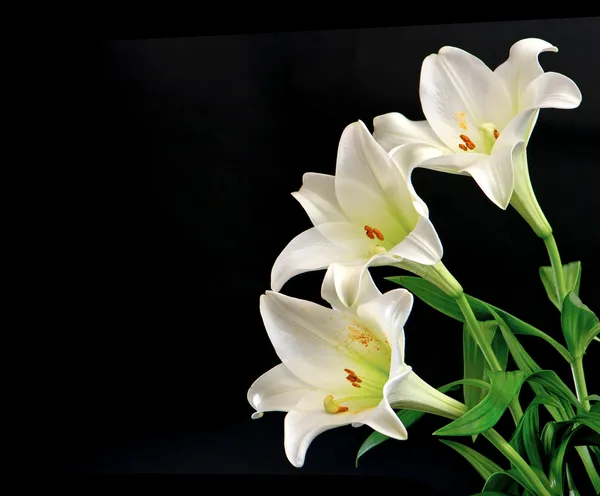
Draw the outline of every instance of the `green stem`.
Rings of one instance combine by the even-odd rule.
[[[585,399],[588,395],[585,376],[584,369],[583,370],[582,356],[575,358],[571,364],[571,367],[574,380],[577,397],[587,411],[590,409],[590,401]]]
[[[549,234],[549,235],[543,238],[550,260],[552,266],[556,284],[558,291],[558,298],[561,308],[565,295],[566,297],[566,287],[562,264],[556,242],[552,233]]]
[[[489,341],[485,338],[478,321],[464,293],[462,293],[455,299],[464,317],[468,327],[476,343],[481,350],[491,369],[495,371],[504,371],[496,356]],[[517,397],[512,400],[510,407],[511,414],[516,425],[524,414]]]
[[[551,496],[551,494],[546,488],[539,478],[529,465],[496,430],[492,428],[482,434],[495,446],[528,481],[532,489],[535,489],[537,496]]]

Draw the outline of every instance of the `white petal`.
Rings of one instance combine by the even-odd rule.
[[[260,311],[266,330],[278,356],[294,375],[314,387],[335,391],[345,391],[349,394],[355,395],[357,391],[347,379],[345,369],[351,369],[366,381],[383,385],[389,376],[390,352],[389,347],[385,345],[385,337],[378,334],[378,330],[366,328],[360,321],[345,313],[335,311],[311,302],[269,291],[260,298]]]
[[[457,174],[466,175],[466,169],[479,161],[484,160],[489,156],[486,154],[468,152],[470,153],[458,153],[446,154],[423,161],[418,167],[437,171]]]
[[[289,461],[296,467],[301,467],[304,463],[306,452],[314,438],[320,434],[330,429],[351,424],[355,426],[366,424],[385,435],[400,440],[405,440],[407,436],[406,429],[392,409],[384,397],[376,407],[354,413],[350,411],[333,414],[327,413],[323,406],[323,399],[328,393],[324,391],[312,393],[304,398],[286,415],[284,424],[285,428],[284,440],[285,450]]]
[[[519,143],[524,143],[529,135],[537,110],[532,108],[519,114],[512,119],[500,135],[493,148],[491,155],[469,167],[464,171],[472,176],[489,199],[502,209],[506,209],[514,192],[514,175],[513,156],[515,152],[521,150]]]
[[[426,204],[417,194],[412,184],[411,176],[413,169],[425,161],[432,158],[438,157],[443,154],[443,151],[436,147],[431,146],[427,144],[415,143],[409,143],[394,148],[388,153],[392,158],[401,171],[407,183],[408,188],[413,198],[415,208],[420,215],[427,217],[429,212]]]
[[[314,391],[314,388],[299,379],[283,364],[279,364],[262,375],[252,384],[248,391],[247,396],[248,401],[257,411],[252,418],[257,418],[260,413],[267,411],[281,411],[288,412],[305,396]]]
[[[510,50],[508,59],[502,64],[496,68],[494,72],[502,83],[510,97],[513,104],[513,115],[524,109],[519,101],[529,83],[544,73],[544,72],[538,61],[538,57],[540,53],[549,51],[553,52],[557,52],[558,48],[543,40],[535,38],[527,38],[519,41],[512,45]]]
[[[499,129],[503,128],[513,115],[510,100],[500,81],[482,61],[465,51],[454,47],[443,47],[440,51],[425,58],[422,66],[420,82],[420,96],[424,114],[436,134],[451,150],[459,151],[459,144],[463,143],[458,135],[465,134],[476,144],[483,142],[483,135],[480,126],[485,123],[494,123]]]
[[[386,151],[377,143],[362,121],[358,121],[347,126],[341,137],[338,150],[336,172],[336,195],[343,210],[353,220],[364,217],[361,211],[368,207],[373,211],[379,211],[382,205],[386,205],[385,211],[393,217],[400,215],[412,222],[416,222],[416,212],[413,205],[411,195],[400,171]],[[359,189],[362,196],[356,197],[355,195]],[[372,202],[376,207],[370,208]]]
[[[410,292],[405,289],[396,289],[390,291],[371,301],[362,305],[358,309],[358,314],[361,319],[378,327],[387,337],[390,344],[392,356],[390,369],[391,374],[395,374],[404,364],[404,346],[405,342],[403,329],[412,309],[414,297]]]
[[[284,423],[284,444],[286,455],[291,464],[297,467],[302,467],[304,463],[306,452],[314,438],[327,430],[349,424],[355,419],[355,415],[350,413],[343,413],[331,414],[324,411],[323,400],[328,393],[324,391],[312,393],[306,397],[293,409],[286,415]]]
[[[332,262],[347,263],[356,263],[362,260],[356,249],[355,244],[351,243],[340,245],[332,242],[321,234],[321,227],[314,227],[300,234],[290,241],[277,258],[272,268],[271,275],[271,288],[275,291],[279,291],[290,278],[302,273],[327,268]]]
[[[353,427],[358,427],[364,424],[369,426],[376,431],[391,438],[399,440],[406,440],[408,436],[407,430],[395,412],[394,412],[385,396],[381,401],[378,406],[368,411],[362,412],[358,414],[364,418],[353,422]]]
[[[486,196],[501,209],[506,209],[510,201],[514,187],[514,173],[512,161],[512,150],[516,144],[509,148],[505,148],[491,155],[486,159],[475,164],[468,169],[469,174],[473,177]]]
[[[430,221],[425,216],[420,218],[415,228],[407,237],[388,252],[390,254],[399,256],[424,265],[431,265],[439,262],[443,254],[443,247],[435,229]]]
[[[397,167],[392,163],[398,175],[397,180],[401,182],[405,191],[405,199],[408,206],[403,211],[396,209],[391,201],[381,190],[377,191],[364,184],[349,178],[336,178],[336,193],[345,212],[353,225],[357,227],[361,239],[368,242],[369,238],[365,235],[364,226],[369,225],[382,231],[385,235],[386,241],[397,243],[413,229],[419,217],[414,206],[414,201],[405,181]]]
[[[381,295],[368,270],[363,266],[350,266],[338,264],[331,264],[326,272],[321,289],[321,297],[330,304],[333,309],[347,312],[349,308],[356,307],[369,301]]]
[[[561,74],[551,72],[547,72],[532,81],[526,88],[519,101],[520,110],[525,110],[531,108],[545,108],[572,109],[578,107],[582,99],[581,93],[577,85],[569,78]]]
[[[305,173],[303,176],[303,184],[299,191],[291,193],[302,206],[315,226],[327,222],[342,222],[348,220],[340,207],[335,194],[335,176],[315,173]]]
[[[374,127],[373,138],[387,151],[401,145],[412,143],[426,144],[436,148],[444,148],[445,146],[439,139],[426,120],[418,121],[414,121],[407,119],[404,115],[394,112],[375,117],[373,121]]]

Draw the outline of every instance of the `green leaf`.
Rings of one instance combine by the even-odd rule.
[[[358,466],[358,460],[367,452],[390,438],[387,436],[376,431],[374,431],[368,436],[359,449],[357,455],[354,465]],[[464,379],[449,383],[438,388],[437,388],[440,392],[445,393],[451,390],[455,390],[463,384],[467,383],[475,385],[485,389],[489,389],[490,385],[483,381],[472,379]],[[397,412],[397,415],[407,429],[416,422],[426,413],[421,411],[411,410],[404,410]]]
[[[525,411],[521,419],[516,427],[510,442],[511,445],[524,459],[526,454],[531,466],[537,467],[543,470],[543,463],[541,455],[543,448],[540,440],[539,423],[539,413],[538,409],[540,404],[552,405],[558,408],[561,407],[560,403],[553,397],[546,395],[542,395],[533,399]]]
[[[586,429],[585,426],[580,425],[572,429],[559,429],[555,430],[556,438],[555,436],[554,448],[552,452],[549,470],[549,480],[552,487],[556,487],[560,489],[562,495],[563,483],[563,474],[566,468],[565,461],[565,455],[568,448],[572,445],[574,446],[579,444],[572,441],[582,429]]]
[[[442,313],[456,320],[464,322],[464,317],[457,304],[454,299],[449,296],[436,286],[420,277],[410,276],[395,276],[386,278],[386,279],[403,286],[426,303]],[[485,318],[480,320],[486,320]]]
[[[583,409],[583,405],[578,400],[572,391],[570,390],[553,370],[543,370],[532,373],[525,379],[530,383],[534,383],[542,385],[552,396],[557,397],[563,404],[565,403],[574,405],[577,409]]]
[[[496,333],[492,341],[492,348],[496,357],[502,368],[502,370],[506,370],[507,365],[508,361],[509,350],[506,342],[501,332],[496,332]],[[486,361],[486,369],[489,367]]]
[[[484,380],[486,360],[483,354],[473,338],[466,323],[463,328],[463,375],[466,380],[470,378]],[[470,409],[482,400],[485,396],[486,392],[479,387],[466,383],[463,388],[463,392],[466,406]],[[488,321],[486,322],[481,322],[480,326],[487,340],[491,343],[494,337],[497,327],[496,321]]]
[[[359,458],[372,449],[390,438],[380,432],[374,431],[367,437],[360,447],[356,457],[355,464],[357,467]],[[397,415],[407,429],[425,415],[425,412],[410,410],[403,410],[397,413]]]
[[[561,324],[568,350],[576,358],[581,357],[585,352],[594,337],[600,330],[600,323],[598,318],[579,298],[574,292],[569,292],[565,298],[561,318]]]
[[[486,495],[492,492],[504,492],[511,496],[518,496],[521,494],[518,489],[518,484],[527,490],[526,494],[534,495],[536,493],[529,484],[528,480],[518,471],[514,469],[509,469],[511,470],[500,472],[496,472],[489,477],[486,482],[483,489],[483,494]]]
[[[553,270],[551,266],[542,266],[539,270],[541,279],[550,301],[556,306],[559,311],[561,310],[562,302],[559,302],[559,295],[557,285],[555,279]],[[572,291],[577,295],[579,295],[579,291],[581,275],[581,263],[578,261],[563,265],[563,270],[567,292]]]
[[[491,460],[473,449],[461,443],[448,440],[440,439],[440,441],[453,449],[466,459],[486,481],[494,472],[502,471],[501,467]]]
[[[522,371],[504,372],[500,371],[494,372],[490,371],[491,389],[484,399],[477,405],[457,419],[434,432],[433,435],[458,436],[478,434],[491,428],[496,424],[511,402],[513,398],[517,395],[525,379],[525,375]]]
[[[386,279],[403,286],[426,303],[442,313],[461,322],[466,321],[455,300],[434,285],[420,277],[408,276],[393,276]],[[554,347],[569,363],[573,359],[567,349],[553,338],[538,329],[497,307],[465,294],[468,301],[479,322],[494,319],[490,311],[491,308],[502,317],[515,334],[529,335],[538,337],[546,341]]]

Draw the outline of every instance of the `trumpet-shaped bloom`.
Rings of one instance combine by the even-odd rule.
[[[581,94],[576,84],[564,75],[552,72],[544,72],[538,61],[539,53],[547,51],[557,52],[557,48],[543,40],[530,38],[518,41],[511,47],[508,59],[493,71],[478,58],[461,49],[447,46],[423,60],[420,81],[420,98],[426,121],[412,121],[397,112],[379,116],[374,119],[374,137],[396,160],[408,176],[414,167],[419,167],[472,176],[490,200],[503,209],[507,207],[514,192],[518,195],[531,195],[527,167],[524,157],[525,148],[541,108],[573,109],[581,103]]]
[[[340,275],[343,279],[343,267],[332,263],[325,276],[322,287],[322,297],[330,304],[331,308],[270,291],[260,297],[260,311],[270,339],[281,362],[256,380],[248,391],[248,401],[257,411],[252,418],[260,418],[265,411],[287,411],[284,423],[284,447],[289,460],[296,468],[303,465],[306,451],[314,438],[326,430],[350,424],[356,427],[365,424],[390,437],[401,440],[407,439],[407,431],[392,408],[409,408],[433,413],[450,418],[456,418],[466,411],[462,404],[436,390],[418,377],[404,361],[404,325],[412,308],[413,295],[404,289],[397,289],[381,295],[367,271],[362,280],[355,303],[350,306],[344,303],[344,296],[338,292]]]
[[[391,265],[406,259],[417,264],[430,265],[438,263],[442,256],[442,247],[437,233],[429,220],[426,206],[415,194],[402,172],[386,152],[375,140],[362,121],[348,125],[340,138],[335,176],[306,172],[301,189],[293,194],[308,214],[314,226],[292,239],[275,261],[271,275],[271,289],[278,292],[286,281],[300,273],[327,268],[332,263],[343,264],[343,268],[339,269],[338,280],[345,303],[350,306],[354,303],[363,274],[368,266]]]

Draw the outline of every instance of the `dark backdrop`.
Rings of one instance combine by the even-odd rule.
[[[531,177],[540,202],[552,226],[564,261],[582,260],[581,298],[598,311],[600,267],[596,258],[600,249],[597,144],[600,128],[599,18],[572,18],[292,32],[253,33],[145,39],[110,39],[85,48],[65,45],[72,78],[60,83],[72,116],[62,142],[73,164],[56,200],[63,208],[60,262],[54,269],[64,288],[50,291],[59,303],[51,308],[62,330],[43,337],[33,356],[41,371],[38,394],[46,406],[35,454],[43,468],[56,472],[250,474],[345,474],[401,477],[405,488],[427,483],[436,494],[467,494],[480,488],[481,480],[465,461],[430,435],[443,421],[428,416],[411,429],[408,442],[388,442],[364,457],[358,468],[353,467],[356,451],[371,429],[340,428],[321,435],[310,446],[303,469],[292,468],[283,451],[283,412],[253,422],[245,394],[253,380],[278,362],[260,321],[258,296],[268,289],[272,262],[291,238],[311,225],[306,214],[290,193],[299,189],[303,172],[334,173],[337,144],[344,126],[361,118],[372,130],[372,118],[396,110],[413,119],[422,119],[417,91],[422,58],[450,44],[471,52],[494,68],[506,59],[511,44],[525,37],[540,37],[558,46],[560,52],[539,57],[545,70],[566,74],[580,86],[584,100],[577,110],[542,110],[529,147]],[[469,292],[506,310],[559,337],[559,315],[547,300],[537,274],[538,266],[548,264],[544,246],[514,210],[497,210],[470,178],[419,170],[412,176],[416,189],[429,205],[430,216],[444,244],[444,262]],[[438,386],[461,376],[461,325],[417,301],[406,328],[407,360],[426,381]],[[286,294],[318,300],[322,272],[297,276],[283,288]],[[570,375],[550,347],[523,337],[538,362]],[[393,287],[381,278],[393,272],[378,268],[374,272],[382,291]],[[591,392],[598,392],[590,357],[585,359]]]

